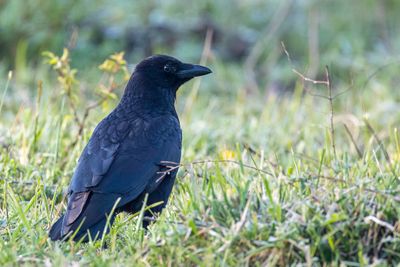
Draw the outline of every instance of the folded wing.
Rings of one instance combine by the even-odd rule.
[[[87,229],[105,219],[117,201],[116,209],[133,200],[147,190],[155,190],[162,180],[159,172],[162,168],[162,161],[167,161],[179,163],[181,151],[181,131],[178,119],[170,114],[147,120],[139,118],[131,121],[117,119],[108,117],[101,122],[95,130],[88,144],[82,153],[70,185],[68,206],[62,222],[61,231],[61,237],[79,228],[80,233],[86,233]]]

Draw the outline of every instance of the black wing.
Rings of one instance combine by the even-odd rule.
[[[181,131],[178,120],[174,116],[168,115],[145,121],[140,118],[130,121],[112,118],[106,118],[96,128],[81,156],[70,185],[68,206],[63,220],[61,233],[64,235],[71,231],[75,231],[79,227],[84,230],[102,220],[112,209],[118,199],[117,207],[120,207],[136,198],[142,193],[149,189],[154,190],[161,181],[159,172],[162,168],[162,161],[180,162],[181,148]]]

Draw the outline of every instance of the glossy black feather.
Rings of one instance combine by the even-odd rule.
[[[119,105],[104,119],[96,127],[87,145],[81,154],[68,191],[68,204],[66,212],[53,226],[49,233],[51,240],[59,240],[73,234],[75,240],[82,239],[87,240],[87,232],[93,238],[102,236],[107,220],[112,223],[116,213],[123,211],[134,212],[140,210],[145,194],[149,194],[148,205],[162,200],[163,204],[154,208],[153,212],[160,212],[166,205],[174,183],[177,169],[167,173],[164,161],[180,163],[182,136],[178,118],[174,106],[176,91],[180,85],[188,80],[188,69],[194,66],[193,73],[201,71],[206,72],[204,67],[182,63],[175,59],[167,56],[156,56],[145,60],[138,65],[129,82]],[[169,64],[176,66],[177,70],[182,69],[182,79],[164,67]],[[115,212],[111,217],[113,207]]]

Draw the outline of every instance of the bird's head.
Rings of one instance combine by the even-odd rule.
[[[209,68],[199,65],[184,63],[172,57],[164,55],[156,55],[147,58],[142,61],[136,66],[134,74],[138,75],[139,79],[144,79],[152,84],[157,87],[162,88],[166,88],[171,89],[175,91],[183,84],[191,79],[195,77],[206,75],[212,72]]]

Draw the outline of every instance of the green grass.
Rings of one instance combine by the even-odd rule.
[[[85,244],[51,242],[47,237],[48,230],[65,204],[62,200],[79,155],[94,127],[116,104],[116,100],[110,99],[90,114],[82,136],[72,148],[78,128],[68,105],[69,99],[61,93],[63,89],[45,69],[38,70],[38,75],[44,78],[40,100],[37,94],[25,94],[19,84],[12,81],[8,84],[6,75],[0,80],[1,94],[7,90],[2,108],[0,130],[0,265],[59,265],[74,264],[108,266],[175,266],[296,265],[336,265],[361,266],[369,264],[394,265],[400,263],[400,139],[397,128],[400,121],[399,105],[400,93],[394,85],[396,65],[374,76],[366,83],[368,76],[376,70],[376,65],[365,66],[362,72],[354,73],[354,80],[350,90],[334,100],[334,123],[337,157],[333,154],[329,124],[329,102],[325,99],[312,96],[309,91],[326,95],[326,88],[308,84],[306,91],[298,79],[293,93],[281,96],[273,94],[266,96],[246,95],[244,78],[231,79],[236,75],[241,78],[241,69],[236,66],[227,66],[216,59],[210,64],[214,71],[213,75],[202,79],[197,95],[190,91],[197,85],[191,83],[181,88],[177,103],[184,135],[182,166],[168,207],[146,234],[138,226],[138,217],[125,214],[119,215],[111,232],[104,240],[109,246],[103,250],[101,242]],[[97,86],[81,79],[79,87],[82,97],[76,100],[80,116],[84,111],[84,107],[95,98],[93,89]],[[337,82],[334,88],[335,95],[349,87],[350,82]],[[363,155],[359,158],[351,137]],[[352,137],[344,130],[344,123],[349,129]],[[296,80],[297,76],[292,73],[291,79]]]

